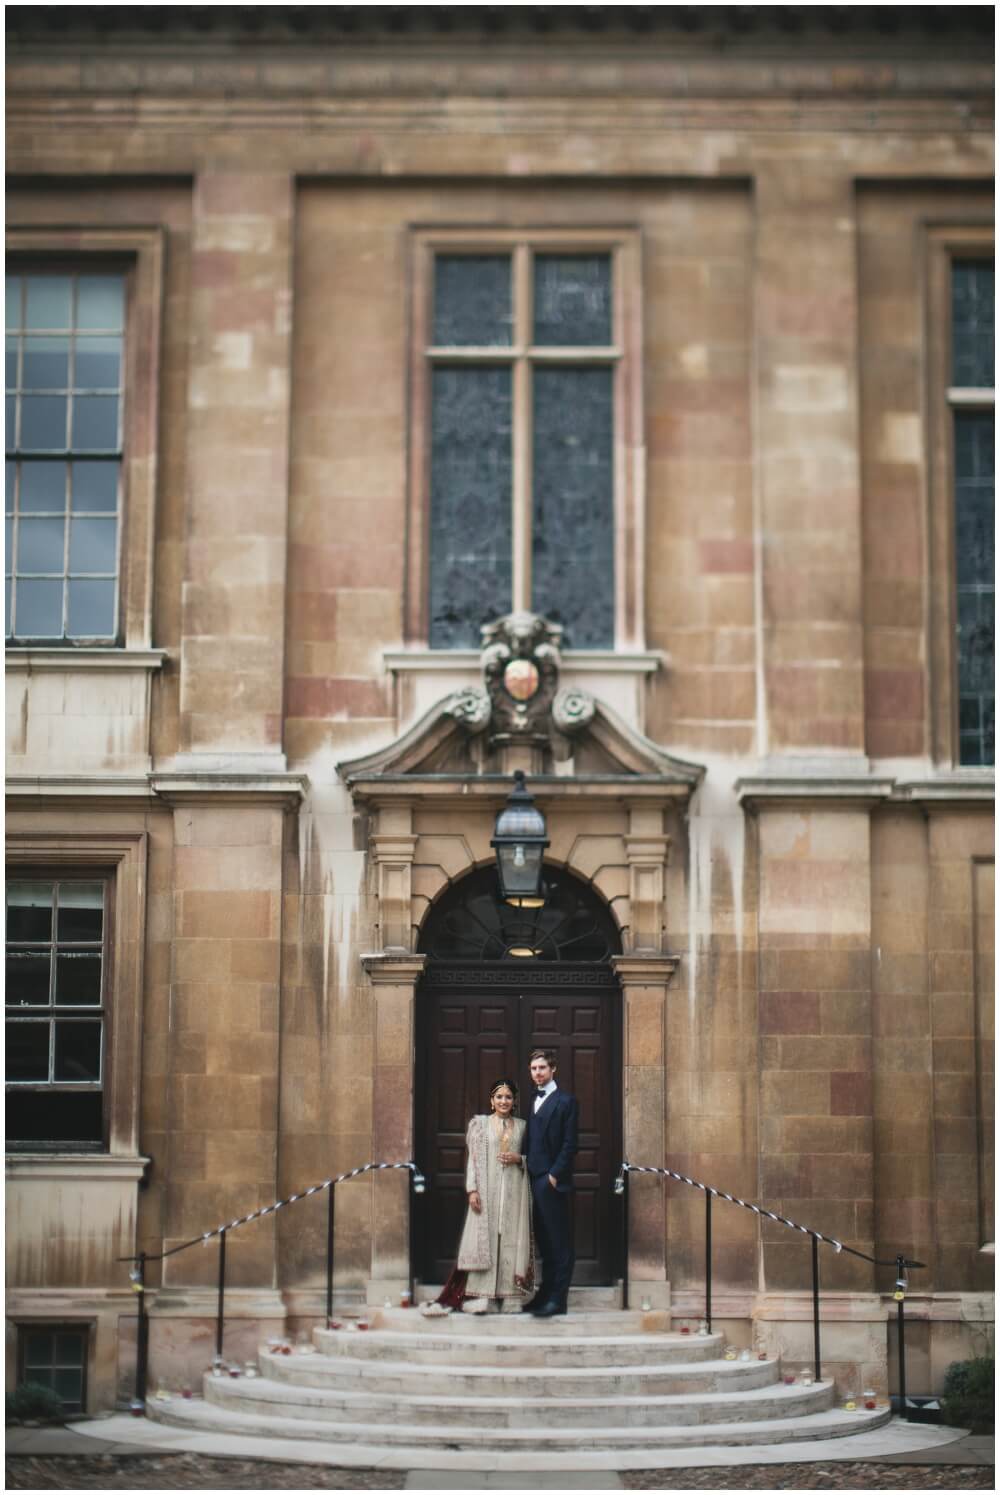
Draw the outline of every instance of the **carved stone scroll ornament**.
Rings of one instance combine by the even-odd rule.
[[[549,716],[559,677],[561,628],[532,613],[515,612],[482,628],[484,646],[481,660],[484,684],[492,706],[492,740],[527,740],[546,737]]]
[[[490,722],[491,714],[491,702],[489,694],[482,687],[472,686],[455,691],[447,699],[444,710],[451,717],[470,735],[475,735],[484,730]]]
[[[558,731],[570,736],[588,726],[594,718],[595,710],[595,699],[590,693],[576,687],[565,687],[555,695],[552,707],[552,721]]]

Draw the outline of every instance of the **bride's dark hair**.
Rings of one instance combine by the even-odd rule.
[[[492,1100],[497,1091],[503,1087],[510,1089],[516,1106],[518,1097],[518,1088],[516,1083],[509,1079],[505,1078],[500,1078],[491,1085],[488,1097]]]

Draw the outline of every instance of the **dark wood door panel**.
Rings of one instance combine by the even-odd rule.
[[[576,988],[570,973],[560,974],[566,985],[558,990],[532,991],[528,980],[521,988],[477,990],[474,981],[464,990],[436,990],[430,979],[420,988],[417,1017],[417,1103],[415,1120],[416,1154],[428,1177],[428,1191],[416,1209],[414,1240],[417,1275],[425,1281],[443,1281],[452,1267],[465,1211],[465,1131],[470,1115],[487,1110],[490,1086],[501,1076],[513,1077],[521,1086],[521,1115],[530,1103],[528,1055],[533,1047],[552,1047],[558,1051],[558,1081],[579,1100],[581,1124],[572,1202],[577,1262],[573,1280],[579,1285],[610,1283],[617,1271],[612,1182],[620,1157],[620,994],[612,987],[594,992],[588,972]]]

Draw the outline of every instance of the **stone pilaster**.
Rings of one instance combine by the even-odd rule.
[[[381,948],[385,951],[408,952],[412,946],[413,925],[411,903],[412,870],[417,839],[412,830],[412,807],[408,802],[379,805],[377,812],[376,828],[370,838],[370,856],[376,871],[379,914],[379,932]]]
[[[625,1159],[636,1164],[663,1165],[666,1155],[666,991],[679,962],[675,957],[631,954],[614,957],[612,963],[621,982],[623,998],[624,1110],[623,1150]],[[666,1234],[665,1185],[660,1181],[635,1175],[629,1182],[629,1252],[628,1271],[632,1298],[648,1297],[655,1308],[669,1308],[670,1295],[666,1272]]]
[[[180,661],[180,752],[187,762],[211,767],[242,760],[271,770],[283,768],[285,588],[288,498],[293,183],[289,173],[268,173],[255,167],[245,171],[209,170],[198,175],[194,192],[191,261],[191,331],[188,412],[188,477]]]
[[[755,535],[759,624],[758,750],[764,755],[833,753],[862,755],[865,749],[862,614],[862,539],[858,397],[858,319],[855,185],[850,169],[787,160],[762,166],[755,178],[756,240],[755,277],[756,495]]]
[[[386,952],[361,956],[375,990],[375,1048],[372,1127],[374,1161],[401,1162],[413,1158],[413,1087],[415,991],[427,957]],[[400,1291],[410,1280],[410,1176],[403,1171],[386,1172],[373,1177],[371,1273],[367,1289],[368,1302],[380,1304],[387,1295],[397,1302]]]
[[[629,826],[624,841],[629,877],[630,914],[628,940],[630,954],[658,954],[662,951],[666,924],[665,893],[665,877],[671,842],[663,830],[663,810],[646,802],[628,804]]]

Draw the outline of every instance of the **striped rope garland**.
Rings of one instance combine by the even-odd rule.
[[[710,1196],[730,1202],[750,1211],[759,1217],[772,1220],[784,1226],[831,1245],[837,1253],[846,1252],[878,1265],[895,1266],[898,1260],[881,1260],[862,1252],[820,1232],[791,1220],[775,1212],[689,1177],[669,1168],[633,1164],[623,1161],[618,1178],[623,1178],[626,1173],[648,1174],[667,1177],[695,1188]],[[906,1266],[919,1266],[923,1263],[906,1262]]]
[[[423,1178],[416,1164],[412,1160],[405,1162],[370,1162],[269,1205],[251,1212],[245,1216],[219,1226],[160,1254],[146,1253],[144,1259],[148,1261],[165,1259],[197,1243],[205,1244],[222,1234],[273,1213],[290,1204],[329,1189],[336,1185],[372,1171],[399,1170],[409,1171],[413,1175],[414,1183],[423,1184]],[[138,1255],[117,1258],[121,1261],[139,1261]]]

